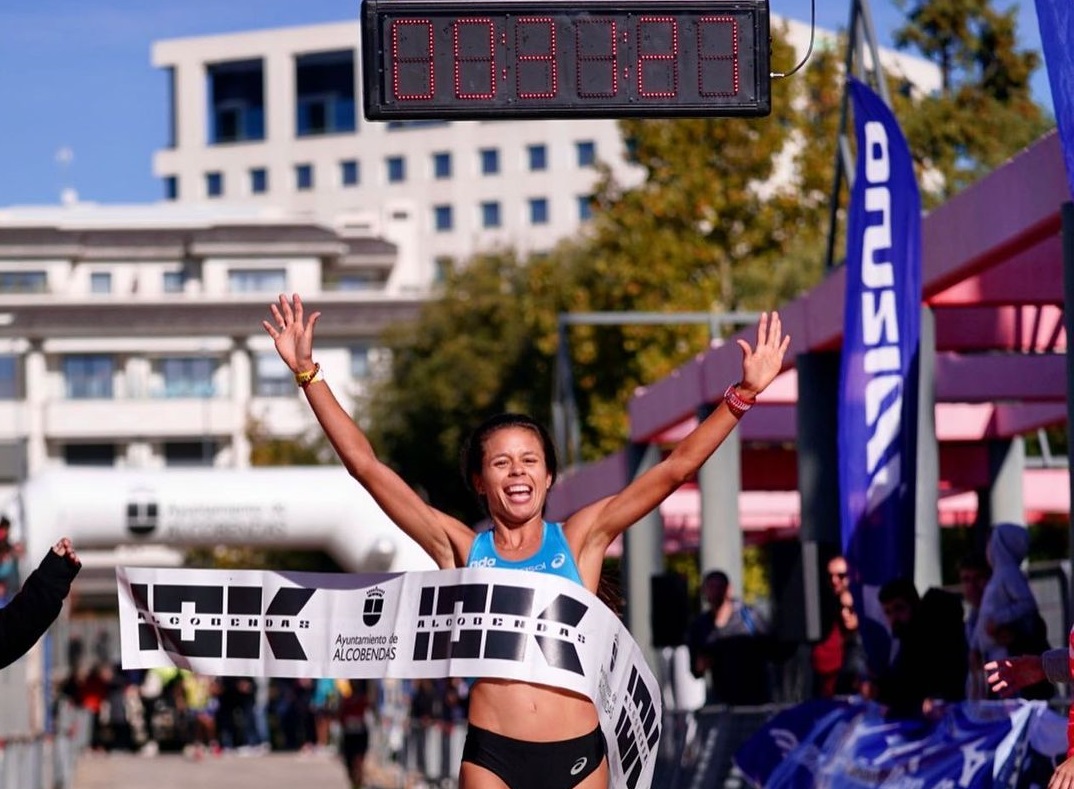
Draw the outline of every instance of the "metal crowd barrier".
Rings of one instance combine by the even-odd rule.
[[[458,774],[467,728],[465,723],[428,723],[412,722],[406,742],[404,764],[408,775],[415,776],[427,786],[439,789],[453,789],[457,784]]]
[[[40,733],[0,739],[0,789],[73,789],[75,769],[78,756],[88,746],[91,720],[89,712],[64,703],[57,710],[54,733]]]

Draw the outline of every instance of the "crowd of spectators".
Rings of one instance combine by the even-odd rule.
[[[91,714],[90,749],[101,752],[120,751],[154,755],[160,752],[178,752],[195,759],[227,754],[242,756],[279,751],[338,754],[354,786],[361,786],[366,754],[376,733],[383,758],[403,771],[426,772],[433,743],[425,743],[427,732],[466,723],[468,684],[459,678],[379,681],[237,677],[209,677],[173,667],[126,671],[107,658],[107,640],[97,645],[90,660],[77,638],[70,643],[70,672],[58,689],[58,694]],[[449,754],[437,755],[437,763],[446,763]]]
[[[878,589],[879,609],[871,617],[860,615],[852,592],[848,560],[839,554],[826,561],[821,605],[822,637],[809,645],[809,677],[805,693],[815,698],[858,696],[879,702],[898,716],[926,714],[938,704],[996,697],[984,681],[983,664],[1008,656],[1040,654],[1049,648],[1045,624],[1022,566],[1028,553],[1028,530],[1023,526],[1002,522],[991,530],[986,550],[965,555],[959,565],[960,593],[935,586],[920,592],[911,578],[892,578]],[[777,698],[778,676],[790,654],[771,631],[765,617],[733,595],[726,573],[713,569],[701,581],[705,607],[685,633],[692,673],[706,682],[706,703],[738,707],[801,699]],[[1053,684],[1042,682],[1020,690],[1023,698],[1048,699],[1056,692]],[[891,654],[869,656],[866,646],[883,629]]]

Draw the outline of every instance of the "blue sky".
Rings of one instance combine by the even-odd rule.
[[[150,44],[159,39],[356,19],[359,0],[207,0],[4,0],[0,7],[0,206],[55,204],[63,187],[75,188],[83,200],[105,203],[148,202],[161,198],[161,187],[151,173],[152,153],[166,141],[166,96],[164,75],[150,64]],[[839,30],[846,25],[850,7],[847,1],[816,0],[818,26]],[[872,0],[871,7],[882,44],[890,41],[890,32],[902,22],[892,0]],[[1039,49],[1039,34],[1032,0],[1022,0],[1019,29],[1024,47]],[[809,0],[770,0],[772,14],[803,20],[809,18]],[[1051,105],[1043,67],[1034,82],[1039,100]],[[62,149],[72,152],[68,163],[60,163]]]

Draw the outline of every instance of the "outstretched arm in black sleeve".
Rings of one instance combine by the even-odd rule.
[[[20,590],[6,607],[0,610],[0,668],[6,667],[27,652],[47,630],[59,614],[72,582],[82,565],[68,538],[63,538],[50,550],[41,563],[28,577]]]

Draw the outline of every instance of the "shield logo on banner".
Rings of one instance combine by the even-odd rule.
[[[383,610],[383,597],[384,593],[382,589],[375,587],[367,592],[363,607],[363,621],[366,626],[373,627],[380,621]]]

